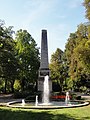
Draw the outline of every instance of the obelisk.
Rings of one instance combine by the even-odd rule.
[[[48,48],[47,35],[47,30],[42,30],[41,39],[41,56],[40,65],[39,72],[38,85],[38,91],[43,91],[43,88],[44,78],[47,74],[49,77],[50,78],[50,72],[49,68],[48,55]],[[52,90],[52,84],[51,80],[49,79],[49,86],[51,92]]]
[[[49,69],[48,62],[48,49],[47,36],[47,30],[42,30],[41,43],[41,58],[40,65],[40,69]]]

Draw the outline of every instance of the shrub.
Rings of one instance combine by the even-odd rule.
[[[21,90],[21,86],[19,80],[15,80],[14,87],[15,92],[16,91],[20,91]]]

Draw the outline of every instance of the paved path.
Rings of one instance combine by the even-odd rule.
[[[83,98],[87,100],[90,100],[90,95],[82,95],[82,99]]]
[[[0,106],[6,106],[8,102],[20,100],[22,99],[14,99],[12,94],[4,95],[6,94],[1,94],[0,97]]]

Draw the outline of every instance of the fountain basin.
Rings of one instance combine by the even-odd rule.
[[[68,108],[80,107],[89,105],[89,102],[86,102],[82,101],[84,102],[80,101],[70,101],[70,104],[65,104],[65,102],[60,102],[54,101],[47,105],[45,105],[42,103],[38,103],[38,104],[36,107],[34,102],[26,103],[24,104],[26,105],[22,105],[21,101],[11,101],[13,102],[8,102],[7,105],[8,107],[17,108],[31,109],[55,109]]]

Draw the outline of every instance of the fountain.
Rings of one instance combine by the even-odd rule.
[[[66,92],[65,103],[67,105],[71,105],[70,102],[69,92]]]
[[[38,96],[36,94],[35,106],[38,106]]]
[[[47,74],[44,78],[43,88],[43,92],[42,103],[38,104],[39,105],[43,106],[41,105],[46,106],[52,105],[51,104],[49,100],[49,95],[50,97],[49,93],[50,95],[49,82],[49,76]]]
[[[38,96],[36,96],[36,98],[35,102],[29,102],[29,104],[26,100],[25,102],[23,98],[22,102],[21,100],[17,101],[12,101],[8,103],[7,104],[8,107],[26,108],[29,109],[27,108],[32,109],[58,109],[62,108],[77,107],[84,106],[89,104],[89,102],[86,102],[70,101],[69,97],[69,93],[67,91],[66,96],[65,102],[61,101],[63,102],[59,101],[54,101],[50,102],[49,100],[49,96],[51,95],[49,95],[52,90],[52,81],[50,80],[49,79],[50,72],[48,62],[48,52],[47,37],[47,30],[42,30],[42,35],[41,50],[41,59],[39,71],[38,87],[38,91],[44,92],[43,93],[42,103],[39,103],[38,100]]]
[[[48,85],[49,76],[48,75],[44,77],[44,88],[43,86],[44,89],[43,94],[42,103],[39,103],[38,100],[38,96],[36,95],[35,103],[30,102],[30,103],[25,102],[24,98],[23,100],[22,98],[21,104],[20,106],[20,101],[14,101],[7,103],[7,106],[10,107],[24,108],[35,109],[57,109],[64,108],[79,107],[84,106],[89,104],[89,102],[85,102],[75,101],[70,101],[69,94],[69,92],[66,92],[66,95],[65,102],[55,101],[50,102],[49,99],[49,92],[50,94],[49,89],[49,83]]]
[[[25,104],[25,100],[23,98],[22,101],[21,105],[24,106]]]
[[[44,105],[47,105],[49,102],[49,92],[50,94],[49,89],[49,83],[48,78],[49,80],[48,74],[46,77],[45,75],[44,83],[43,92],[43,96],[42,101]]]

